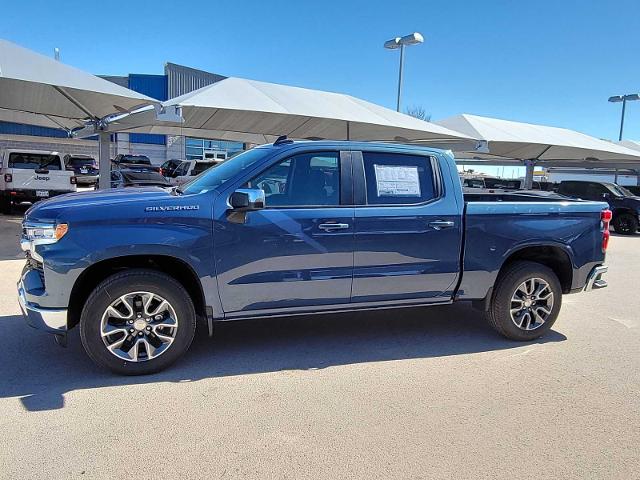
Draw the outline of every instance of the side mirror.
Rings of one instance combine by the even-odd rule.
[[[265,208],[265,194],[263,190],[259,189],[248,188],[239,189],[232,193],[229,199],[229,204],[234,211],[245,212],[259,210]]]
[[[602,198],[606,200],[610,199],[611,195],[608,193],[603,193],[602,196]]]

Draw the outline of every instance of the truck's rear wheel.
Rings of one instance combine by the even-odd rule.
[[[638,229],[638,219],[633,215],[629,213],[621,213],[614,218],[612,224],[614,228],[616,233],[627,235],[635,234]]]
[[[168,367],[187,351],[194,337],[196,325],[196,317],[194,307],[190,297],[182,285],[167,275],[151,270],[136,269],[113,275],[98,285],[89,297],[82,311],[80,322],[80,334],[83,345],[90,358],[99,365],[120,374],[137,375],[153,373]]]
[[[535,262],[519,261],[508,265],[501,274],[497,281],[487,316],[490,324],[496,331],[508,338],[521,341],[533,340],[545,334],[553,325],[559,313],[562,299],[562,290],[560,282],[554,272],[546,266]]]

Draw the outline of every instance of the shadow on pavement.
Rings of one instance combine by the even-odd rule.
[[[439,357],[507,349],[529,345],[504,339],[491,330],[479,313],[463,305],[410,309],[236,322],[217,325],[215,339],[208,338],[204,328],[200,329],[190,350],[184,358],[168,370],[150,376],[128,377],[117,376],[97,368],[83,352],[77,329],[70,334],[68,349],[63,349],[55,345],[52,336],[29,328],[19,316],[0,317],[0,338],[4,344],[0,352],[0,363],[4,372],[0,381],[0,397],[20,397],[25,409],[32,411],[64,408],[64,394],[71,391],[102,387],[167,382],[197,381],[201,379],[289,370],[308,370],[360,363],[419,358]],[[566,341],[565,335],[552,331],[535,343]]]
[[[21,232],[21,224],[24,214],[30,205],[24,204],[15,206],[11,215],[0,214],[0,261],[5,260],[13,260],[24,259],[24,254],[21,250],[19,244]]]

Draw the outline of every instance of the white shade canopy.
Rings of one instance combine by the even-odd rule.
[[[486,160],[534,160],[538,163],[558,165],[575,164],[618,164],[623,163],[640,164],[640,152],[608,141],[599,139],[568,129],[497,119],[466,114],[463,114],[435,122],[442,126],[459,131],[482,140],[484,144],[480,150],[456,153],[456,158]]]
[[[116,113],[128,112],[140,106],[159,102],[143,95],[14,44],[0,38],[0,120],[58,128],[70,129],[83,125],[86,119],[95,120]]]
[[[166,126],[155,126],[136,130],[152,133],[183,135],[256,143],[268,143],[283,135],[296,139],[338,139],[413,142],[424,142],[450,145],[465,141],[466,148],[473,148],[477,142],[468,136],[431,123],[420,120],[348,95],[237,78],[228,78],[163,103],[166,108],[179,107],[184,121],[182,125]]]

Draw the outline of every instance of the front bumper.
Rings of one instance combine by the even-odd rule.
[[[59,309],[41,308],[36,304],[28,301],[24,284],[22,278],[18,283],[18,296],[21,309],[26,322],[32,327],[46,331],[50,333],[62,334],[67,331],[67,309]]]
[[[600,265],[593,268],[589,274],[583,291],[587,292],[596,289],[604,288],[608,286],[607,282],[601,276],[608,272],[608,266],[604,265]]]
[[[40,197],[36,196],[36,190],[14,190],[10,189],[4,191],[3,195],[9,199],[14,202],[20,202],[24,201],[34,203],[38,201],[45,200],[56,196],[74,192],[74,190],[57,191],[58,190],[46,190],[49,192],[49,196],[45,197]]]
[[[76,174],[76,178],[77,184],[82,185],[91,185],[97,183],[99,179],[99,175],[95,174]]]

